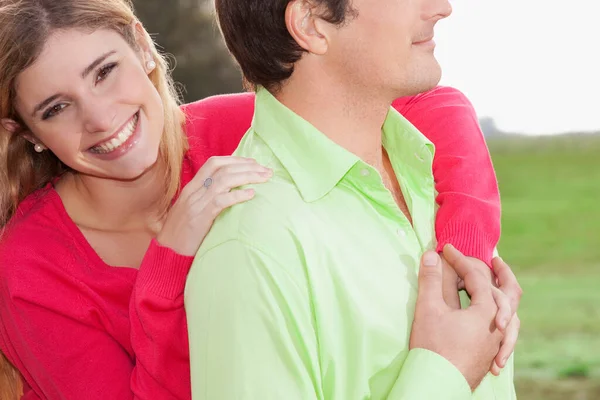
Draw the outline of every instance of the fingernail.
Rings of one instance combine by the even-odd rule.
[[[504,357],[502,360],[502,366],[504,367],[506,364],[508,360],[508,357]]]
[[[426,252],[423,257],[423,265],[427,267],[434,267],[437,265],[438,257],[436,253],[432,252]]]
[[[501,322],[502,329],[506,329],[507,325],[508,327],[509,320],[507,319],[503,319]]]

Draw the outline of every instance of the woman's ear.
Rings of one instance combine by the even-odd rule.
[[[7,118],[2,118],[0,122],[3,128],[11,134],[19,134],[33,145],[36,152],[41,153],[48,148],[40,141],[30,132],[27,130],[23,129],[22,125],[15,121],[11,119]]]
[[[132,28],[134,32],[136,42],[138,46],[140,53],[140,57],[144,68],[147,74],[153,71],[156,67],[156,62],[153,55],[153,45],[149,35],[145,29],[140,21],[136,19],[132,23]]]
[[[11,119],[8,118],[4,118],[0,120],[0,122],[3,128],[7,131],[12,134],[16,133],[21,129],[21,125],[15,121]]]

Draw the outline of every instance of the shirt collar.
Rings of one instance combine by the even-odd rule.
[[[308,122],[281,103],[263,87],[257,91],[253,128],[257,135],[263,140],[290,175],[304,200],[308,202],[317,201],[329,193],[344,177],[355,164],[361,161],[359,157],[338,145]],[[383,125],[383,144],[391,158],[402,158],[405,154],[397,154],[398,150],[411,156],[427,145],[432,147],[430,142],[411,124],[392,107]]]

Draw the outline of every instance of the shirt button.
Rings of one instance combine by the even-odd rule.
[[[398,235],[403,238],[407,236],[406,231],[402,229],[398,229],[397,232]]]
[[[367,169],[362,169],[360,172],[360,174],[364,177],[368,177],[370,175],[370,171]]]

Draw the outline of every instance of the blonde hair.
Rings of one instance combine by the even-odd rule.
[[[46,40],[53,31],[75,28],[90,31],[101,29],[110,29],[120,34],[132,48],[138,50],[134,29],[135,17],[131,0],[3,0],[0,4],[0,118],[9,118],[21,124],[21,129],[16,132],[10,132],[0,126],[0,233],[15,213],[20,202],[31,193],[44,186],[54,178],[69,170],[58,158],[48,151],[38,154],[23,136],[27,129],[15,110],[15,81],[20,73],[34,63],[41,52]],[[159,162],[164,165],[166,188],[161,204],[165,212],[179,188],[182,163],[187,146],[187,142],[183,127],[185,117],[179,107],[179,98],[170,74],[168,62],[152,44],[151,51],[157,65],[149,77],[160,95],[164,108],[164,131],[159,150]],[[0,371],[6,371],[7,365],[0,356]],[[10,373],[0,374],[0,387],[4,387],[2,377],[11,377]],[[148,43],[153,42],[146,32]]]
[[[23,386],[21,380],[20,380],[18,371],[12,366],[2,353],[0,353],[0,400],[19,400],[23,394]]]

